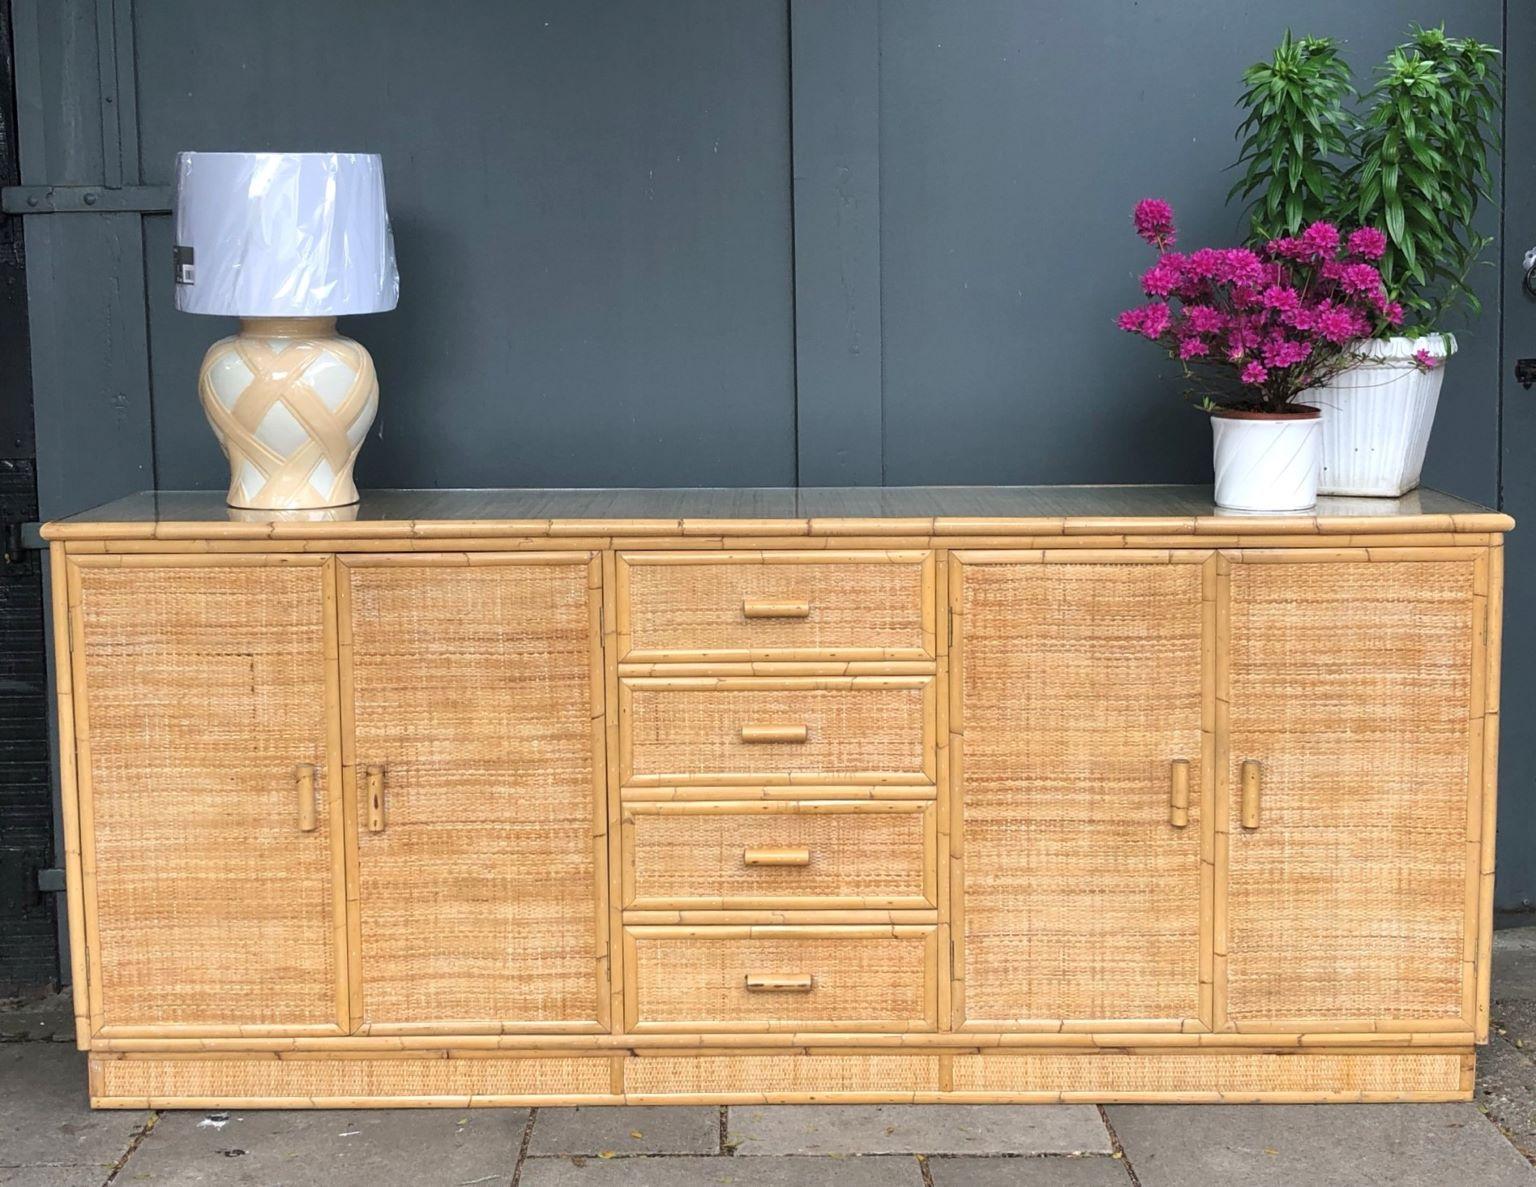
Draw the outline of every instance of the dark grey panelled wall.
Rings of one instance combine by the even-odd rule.
[[[174,151],[185,148],[367,149],[384,153],[403,275],[402,308],[346,327],[374,350],[383,380],[382,412],[359,469],[367,486],[1208,481],[1208,429],[1148,349],[1111,329],[1147,256],[1128,228],[1130,204],[1151,193],[1174,201],[1188,242],[1232,240],[1239,218],[1224,206],[1240,72],[1289,28],[1338,36],[1362,73],[1417,19],[1504,44],[1505,0],[1285,0],[1027,0],[437,0],[273,0],[234,6],[194,0],[10,0],[16,15],[24,182],[121,185],[123,212],[40,215],[26,219],[43,514],[60,514],[136,487],[220,487],[223,463],[195,405],[194,372],[201,352],[223,325],[172,311],[165,187]],[[1491,504],[1500,499],[1501,332],[1536,323],[1508,268],[1483,275],[1487,307],[1449,371],[1426,477],[1434,484]],[[1502,903],[1535,894],[1536,694],[1508,709]],[[1505,438],[1503,465],[1536,516],[1532,398],[1505,386],[1526,436]],[[1512,543],[1511,621],[1536,597],[1518,532]],[[1530,84],[1522,80],[1510,134],[1529,161],[1536,153]],[[1531,73],[1532,17],[1511,1],[1509,47]],[[1501,262],[1536,233],[1511,226]],[[1525,192],[1510,207],[1536,216]]]

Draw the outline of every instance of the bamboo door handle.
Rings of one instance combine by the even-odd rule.
[[[769,618],[782,618],[803,619],[809,617],[811,610],[810,603],[802,601],[788,600],[749,599],[743,600],[743,614],[746,619]]]
[[[377,765],[366,767],[367,813],[367,830],[374,833],[382,832],[385,826],[384,811],[384,767]]]
[[[311,763],[300,763],[295,765],[294,771],[297,800],[298,825],[299,831],[312,832],[317,828],[317,817],[315,793],[316,766]]]
[[[1169,821],[1172,827],[1182,829],[1189,825],[1189,796],[1190,762],[1185,759],[1176,759],[1171,762],[1170,785],[1170,804]]]
[[[804,725],[743,725],[740,730],[741,741],[745,743],[785,743],[804,744],[808,738],[808,727]]]
[[[810,993],[814,987],[814,977],[810,974],[757,974],[747,973],[745,977],[745,986],[748,992]]]
[[[803,848],[749,848],[743,851],[743,863],[748,866],[807,866],[810,861],[810,850]]]
[[[1240,823],[1244,829],[1255,830],[1260,826],[1261,798],[1261,763],[1249,760],[1241,763],[1241,794]]]

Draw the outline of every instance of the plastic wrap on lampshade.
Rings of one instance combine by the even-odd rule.
[[[377,153],[184,152],[177,155],[175,197],[175,304],[186,312],[253,317],[339,316],[387,311],[398,304],[399,280],[387,210],[382,160]]]

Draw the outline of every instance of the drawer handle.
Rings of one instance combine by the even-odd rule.
[[[808,993],[814,989],[814,977],[810,974],[791,974],[781,975],[748,973],[745,977],[745,988],[750,992]]]
[[[789,743],[802,744],[808,741],[808,727],[804,725],[743,725],[740,730],[741,741],[745,743]]]
[[[385,826],[384,807],[384,767],[376,765],[366,768],[367,812],[367,827],[369,832],[376,833],[383,831]]]
[[[306,832],[316,831],[317,826],[317,816],[315,792],[316,766],[310,763],[300,763],[295,765],[294,772],[297,798],[298,830]]]
[[[743,863],[748,866],[807,866],[810,861],[810,851],[804,848],[749,848],[743,851]]]
[[[743,614],[747,619],[776,618],[804,619],[809,617],[811,610],[810,603],[802,601],[754,599],[745,599],[743,603]]]
[[[1182,829],[1189,825],[1189,788],[1190,762],[1185,759],[1175,759],[1171,764],[1170,787],[1170,808],[1169,819],[1172,827]]]
[[[1260,827],[1261,791],[1261,763],[1250,760],[1241,763],[1241,808],[1240,821],[1243,828],[1249,830],[1255,830]]]

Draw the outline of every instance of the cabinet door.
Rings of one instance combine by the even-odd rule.
[[[72,557],[68,572],[84,904],[91,961],[88,980],[94,1030],[106,1034],[340,1033],[345,1017],[342,862],[333,625],[330,613],[331,562],[319,557],[220,557]]]
[[[450,1025],[465,1032],[517,1029],[592,1031],[605,1027],[606,925],[599,912],[606,810],[603,792],[600,562],[589,552],[459,557],[347,557],[341,585],[344,735],[358,821],[357,867],[360,974],[356,1008],[365,1029],[377,1034]]]
[[[1054,1029],[1065,1023],[1104,1022],[1116,1029],[1179,1029],[1202,1017],[1202,834],[1214,708],[1203,694],[1210,661],[1207,638],[1214,620],[1214,564],[1205,553],[1127,554],[1114,560],[1051,559],[1051,554],[952,553],[950,595],[954,621],[950,707],[952,789],[960,814],[950,842],[961,858],[953,909],[958,938],[955,1024],[963,1029]],[[1173,813],[1175,771],[1188,809]]]
[[[1224,834],[1226,861],[1225,1017],[1240,1030],[1375,1029],[1377,1022],[1430,1030],[1472,1026],[1473,941],[1480,786],[1480,675],[1485,599],[1478,591],[1480,561],[1468,550],[1445,550],[1445,560],[1309,561],[1292,553],[1235,562],[1230,571],[1228,812]],[[1250,763],[1248,825],[1243,813],[1245,763]]]

